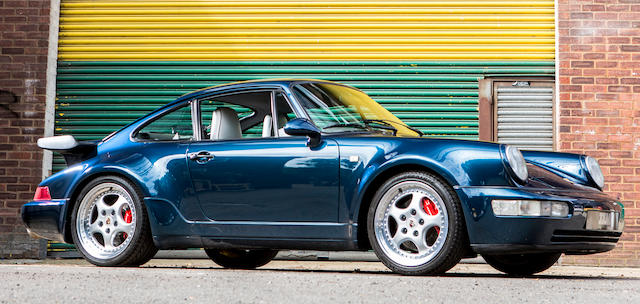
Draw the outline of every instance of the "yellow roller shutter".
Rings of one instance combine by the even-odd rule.
[[[318,0],[296,1],[86,1],[67,0],[62,2],[60,24],[59,58],[66,61],[77,60],[455,60],[460,59],[483,60],[488,59],[509,60],[554,59],[554,0],[516,1],[370,1],[326,1]]]

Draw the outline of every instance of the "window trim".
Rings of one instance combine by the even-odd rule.
[[[276,98],[276,94],[274,90],[273,89],[270,93],[270,103],[271,119],[272,123],[271,124],[271,134],[273,134],[273,138],[274,137],[278,138],[277,125],[277,119]],[[263,127],[264,129],[264,124]]]
[[[200,110],[201,112],[200,105],[200,100],[198,99],[194,99],[190,102],[191,104],[191,113],[192,127],[194,136],[193,140],[196,141],[200,141],[202,137],[202,126],[200,122],[199,121],[201,120],[200,115],[201,115]]]
[[[278,131],[277,119],[277,110],[278,110],[277,106],[276,97],[277,93],[281,93],[286,102],[291,110],[297,118],[307,118],[303,115],[300,115],[296,109],[294,105],[296,105],[291,100],[286,91],[281,89],[276,89],[272,91],[272,127],[274,134],[273,138],[281,138]],[[286,136],[289,137],[291,136]]]

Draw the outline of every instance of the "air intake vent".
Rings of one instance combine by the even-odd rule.
[[[575,230],[554,230],[551,240],[553,242],[574,243],[579,242],[594,242],[615,243],[618,241],[622,232],[595,231]]]
[[[553,87],[548,83],[547,87],[535,86],[530,86],[529,82],[514,82],[509,86],[501,84],[496,88],[497,104],[497,142],[508,144],[524,149],[547,151],[553,151]]]

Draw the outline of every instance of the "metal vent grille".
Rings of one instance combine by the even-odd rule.
[[[511,144],[521,149],[549,151],[553,151],[553,87],[549,85],[545,87],[535,86],[510,86],[497,86],[497,138],[499,143]]]

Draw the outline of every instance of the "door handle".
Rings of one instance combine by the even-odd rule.
[[[198,152],[193,152],[188,154],[189,159],[201,164],[205,163],[214,158],[214,155],[207,151],[200,151]]]

